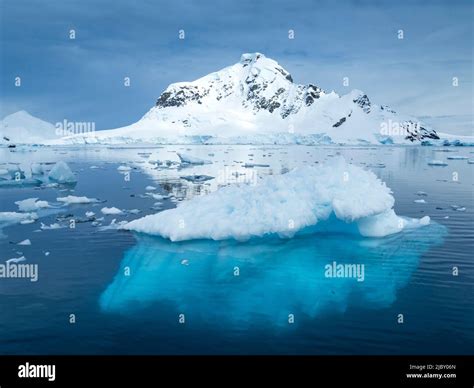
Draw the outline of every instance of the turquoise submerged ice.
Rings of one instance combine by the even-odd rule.
[[[393,210],[394,199],[389,188],[373,174],[339,159],[329,165],[299,169],[284,175],[264,178],[254,186],[231,186],[181,204],[175,209],[169,210],[128,223],[124,228],[136,231],[137,244],[127,252],[114,279],[100,297],[100,306],[104,312],[130,314],[139,309],[168,309],[174,314],[185,314],[188,320],[224,322],[244,327],[261,319],[277,326],[286,326],[290,315],[312,317],[327,313],[343,312],[351,305],[358,305],[368,309],[389,307],[396,300],[397,292],[406,285],[421,256],[433,246],[441,243],[446,232],[444,227],[424,217],[420,220],[396,216]],[[364,265],[364,278],[328,276],[327,267],[334,265]]]
[[[442,242],[446,229],[436,222],[424,227],[407,230],[382,238],[368,238],[352,233],[317,230],[287,239],[271,236],[256,238],[243,242],[232,240],[198,240],[175,242],[159,237],[137,235],[138,243],[126,253],[114,279],[100,297],[100,306],[104,312],[134,315],[137,310],[144,309],[163,311],[169,316],[185,315],[188,322],[204,321],[226,326],[235,325],[242,328],[260,321],[267,321],[273,326],[288,326],[288,315],[295,314],[297,323],[302,315],[313,317],[328,313],[342,313],[350,306],[372,309],[388,308],[395,302],[398,291],[408,283],[411,275],[418,266],[420,256],[433,246]],[[326,277],[326,265],[339,264],[364,264],[364,274],[363,281],[353,278]]]
[[[308,228],[327,223],[326,227],[354,231],[368,237],[381,237],[399,232],[405,229],[428,225],[430,221],[429,217],[424,217],[420,220],[398,217],[393,210],[394,200],[390,189],[371,172],[348,163],[342,158],[337,158],[330,163],[313,167],[298,168],[284,175],[268,176],[257,181],[255,185],[234,185],[222,188],[213,193],[180,204],[177,208],[168,210],[133,221],[125,225],[124,229],[168,238],[173,241],[179,241],[195,239],[210,239],[217,240],[230,239],[243,240],[275,234],[281,237],[290,237]]]

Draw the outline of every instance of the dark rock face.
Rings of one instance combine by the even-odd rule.
[[[343,124],[346,120],[346,117],[341,118],[338,122],[337,122],[332,126],[334,127],[338,127]]]
[[[195,86],[185,86],[174,92],[166,92],[162,93],[156,103],[156,107],[169,107],[173,106],[177,107],[185,105],[188,101],[195,101],[198,103],[202,103],[201,99],[209,93],[209,91],[203,90],[199,90],[199,88]]]
[[[412,142],[417,141],[421,141],[425,139],[431,139],[438,140],[440,139],[436,132],[427,129],[412,121],[407,122],[403,123],[403,127],[408,135],[404,138]]]
[[[365,95],[360,96],[352,101],[358,105],[358,106],[362,108],[365,113],[370,113],[371,108],[371,104],[369,99],[367,95],[363,94]]]
[[[320,98],[321,91],[323,91],[318,87],[314,85],[310,84],[309,84],[307,88],[306,96],[305,98],[305,102],[306,106],[310,106],[315,100]]]

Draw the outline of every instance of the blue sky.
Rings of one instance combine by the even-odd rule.
[[[334,90],[341,94],[356,88],[365,91],[374,103],[389,104],[396,110],[420,117],[442,131],[468,134],[473,132],[473,1],[407,1],[333,1],[181,0],[164,1],[84,0],[0,0],[1,29],[0,110],[1,117],[22,109],[53,123],[62,120],[95,122],[98,130],[126,125],[138,120],[153,104],[165,87],[172,82],[192,80],[238,61],[242,53],[258,51],[276,60],[291,73],[296,83],[314,83],[327,90]],[[14,87],[15,76],[21,76],[22,87]],[[76,31],[76,40],[68,39],[71,28]],[[177,39],[180,28],[185,31],[185,40]],[[288,39],[288,29],[296,31],[294,40]],[[128,76],[132,86],[124,88],[123,79]],[[343,77],[349,77],[349,87],[343,85]],[[453,87],[453,77],[458,77],[459,85]],[[398,39],[398,30],[403,30],[404,39]]]

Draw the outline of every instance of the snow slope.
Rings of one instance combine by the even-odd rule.
[[[260,53],[243,54],[238,63],[191,82],[180,82],[169,85],[159,97],[155,104],[138,122],[122,128],[66,137],[61,140],[61,144],[94,143],[125,143],[142,142],[165,143],[205,143],[216,144],[223,143],[246,144],[325,144],[329,143],[344,144],[380,144],[395,143],[408,144],[439,139],[435,131],[412,117],[400,115],[388,107],[374,104],[364,92],[356,90],[341,96],[334,92],[327,93],[317,85],[302,85],[294,83],[290,73],[273,60]]]
[[[284,237],[290,237],[306,228],[316,226],[325,230],[335,230],[360,234],[367,237],[381,237],[399,232],[405,229],[429,224],[430,218],[415,219],[403,218],[396,215],[393,209],[394,199],[389,188],[371,172],[347,163],[343,158],[336,158],[329,163],[316,167],[307,167],[294,170],[287,174],[265,177],[256,185],[230,185],[205,196],[197,197],[182,203],[176,208],[167,210],[132,221],[121,228],[163,237],[175,241],[198,239],[209,239],[218,240],[227,239],[246,240],[250,238],[274,234]]]
[[[57,139],[56,129],[54,125],[50,123],[33,116],[26,111],[22,110],[7,116],[2,120],[0,122],[0,144],[41,144],[48,140]]]

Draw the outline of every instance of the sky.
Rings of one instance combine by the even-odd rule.
[[[95,123],[97,129],[108,129],[128,125],[140,119],[153,105],[164,89],[172,82],[189,81],[238,62],[242,53],[259,51],[274,59],[290,72],[296,83],[313,83],[328,91],[344,94],[353,89],[363,90],[375,104],[385,104],[400,112],[419,117],[439,131],[473,135],[473,38],[474,0],[437,1],[433,0],[362,1],[276,0],[170,0],[80,0],[0,0],[0,117],[22,110],[53,123],[65,120]],[[21,86],[15,86],[15,77],[21,77]],[[130,77],[130,86],[124,86],[124,77]],[[294,30],[294,39],[289,39],[289,29]],[[179,39],[179,30],[184,30],[184,39]],[[349,78],[349,85],[343,85],[344,76]],[[70,39],[70,30],[75,31],[75,39]]]

